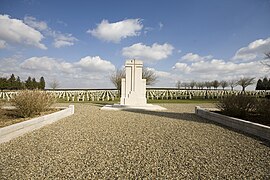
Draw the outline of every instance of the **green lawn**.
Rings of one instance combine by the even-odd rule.
[[[146,102],[151,103],[181,103],[179,104],[188,103],[196,103],[194,104],[199,103],[215,103],[219,101],[216,99],[168,99],[170,100],[165,99],[163,100],[149,100]]]
[[[147,103],[155,104],[156,103],[160,104],[165,103],[177,103],[181,104],[186,103],[192,103],[194,104],[199,103],[197,104],[206,103],[216,103],[219,101],[216,99],[184,99],[165,99],[163,100],[147,100]],[[65,103],[91,103],[103,105],[108,104],[112,104],[119,103],[120,101],[120,99],[116,99],[113,101],[78,101],[65,101],[61,99],[59,99],[58,102]]]

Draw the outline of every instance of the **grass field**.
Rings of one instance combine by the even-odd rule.
[[[172,103],[187,104],[191,103],[194,104],[199,103],[197,104],[206,103],[216,103],[219,101],[216,99],[167,99],[169,100],[166,99],[162,100],[147,100],[147,103],[151,103],[155,104],[156,103],[160,104],[165,103]],[[58,100],[59,103],[86,103],[103,104],[112,104],[119,103],[120,101],[120,99],[118,98],[113,101],[65,101],[61,99]]]
[[[186,103],[193,103],[191,104],[197,103],[201,104],[202,103],[216,103],[219,101],[216,99],[170,99],[168,100],[149,100],[146,102],[151,103],[177,103],[181,104]]]

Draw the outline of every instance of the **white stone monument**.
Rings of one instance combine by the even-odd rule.
[[[143,62],[139,60],[127,60],[125,64],[125,68],[126,74],[125,78],[122,79],[121,84],[121,96],[120,105],[137,106],[144,106],[147,104],[146,101],[146,79],[142,79],[142,72]]]
[[[147,104],[146,95],[146,79],[142,79],[142,74],[143,62],[139,60],[133,60],[127,60],[125,64],[126,75],[124,76],[126,77],[121,80],[121,95],[120,104],[108,105],[105,106],[100,109],[103,110],[116,110],[135,109],[150,110],[154,111],[159,110],[165,110],[167,109],[157,105]]]

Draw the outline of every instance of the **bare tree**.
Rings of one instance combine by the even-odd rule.
[[[189,83],[183,82],[182,85],[185,89],[189,86]]]
[[[242,86],[242,91],[245,91],[245,88],[250,85],[254,84],[255,83],[254,79],[255,81],[255,77],[252,78],[248,77],[242,77],[244,78],[240,78],[237,83],[238,85]]]
[[[212,82],[207,81],[205,82],[204,83],[207,89],[211,89],[212,83]]]
[[[225,87],[228,87],[228,82],[224,80],[223,79],[220,83],[220,84],[224,91]]]
[[[205,87],[205,83],[203,82],[199,82],[198,81],[197,86],[199,89],[203,89]]]
[[[55,79],[53,79],[53,81],[48,85],[54,90],[60,87],[60,83]]]
[[[262,64],[270,68],[270,52],[266,53],[265,52],[265,56],[263,61],[261,61]]]
[[[121,79],[124,78],[125,78],[125,70],[123,69],[117,69],[112,75],[111,73],[110,79],[111,81],[117,89],[118,90],[120,91],[121,89]],[[143,68],[142,71],[142,78],[145,79],[146,79],[146,85],[152,85],[157,81],[157,77],[156,73],[152,70],[147,68]]]
[[[190,86],[192,90],[196,85],[196,82],[194,80],[190,82]]]
[[[216,89],[219,87],[220,83],[216,80],[215,79],[212,83],[212,86]]]
[[[121,89],[121,79],[124,78],[125,78],[125,73],[124,69],[117,69],[112,75],[111,73],[110,79],[112,83],[113,83],[116,88],[116,89],[120,91]]]
[[[145,79],[146,79],[146,85],[151,85],[155,84],[157,80],[157,76],[155,72],[152,70],[148,68],[144,68],[143,66],[142,73],[142,78]]]
[[[181,83],[179,79],[176,83],[176,88],[179,89],[181,88]]]
[[[229,79],[228,84],[231,88],[231,92],[232,91],[234,90],[232,89],[238,85],[237,82],[239,81],[235,80],[230,80]]]

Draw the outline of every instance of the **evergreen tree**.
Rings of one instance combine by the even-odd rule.
[[[0,80],[0,89],[2,90],[7,89],[8,83],[7,82],[7,78],[1,77]]]
[[[39,89],[40,89],[44,90],[45,88],[45,82],[44,77],[41,77],[40,80],[39,85]]]
[[[32,89],[32,78],[29,76],[27,80],[25,81],[25,85],[26,89]]]
[[[11,89],[15,89],[16,85],[16,79],[14,74],[12,74],[10,78],[8,80],[8,89],[13,90]]]
[[[267,77],[264,77],[262,83],[262,87],[263,89],[261,90],[267,90],[268,88],[268,81]]]
[[[35,78],[32,78],[32,89],[38,89],[38,83]]]
[[[19,76],[18,75],[15,83],[16,85],[15,84],[15,89],[22,89],[21,81]]]
[[[262,90],[263,88],[262,80],[260,79],[257,81],[256,90]]]

